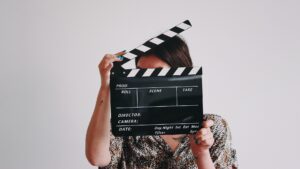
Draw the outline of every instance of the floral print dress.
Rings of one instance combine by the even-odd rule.
[[[106,167],[97,167],[100,169],[198,169],[195,159],[189,146],[189,137],[185,136],[179,144],[174,152],[173,152],[169,146],[159,135],[147,136],[138,136],[118,137],[114,137],[111,133],[110,145],[111,161]],[[211,157],[216,169],[238,169],[238,164],[236,152],[232,144],[232,136],[227,122],[221,116],[212,114],[204,114],[204,118],[205,120],[209,119],[214,121],[214,124],[211,128],[215,141],[210,150]]]

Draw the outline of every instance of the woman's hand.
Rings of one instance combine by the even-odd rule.
[[[108,86],[109,88],[110,78],[110,70],[111,70],[113,66],[113,62],[117,61],[121,61],[123,60],[117,57],[123,55],[127,52],[123,51],[115,54],[106,54],[101,61],[98,66],[100,72],[101,78],[101,87],[107,88]]]
[[[112,54],[106,54],[103,58],[98,66],[101,76],[101,87],[98,93],[97,101],[95,107],[92,117],[89,124],[86,136],[86,156],[88,160],[92,165],[97,166],[104,166],[108,165],[111,160],[111,155],[109,150],[110,142],[110,104],[109,91],[110,75],[110,71],[113,66],[113,61],[123,61],[116,56],[125,55],[125,50],[114,55]]]
[[[209,147],[210,149],[214,142],[213,134],[210,129],[211,126],[213,126],[213,121],[211,120],[206,120],[208,121],[204,121],[202,125],[204,127],[200,129],[199,129],[196,134],[191,135],[191,134],[189,135],[190,145],[191,148],[194,156],[197,158],[199,155],[204,154],[209,154]]]

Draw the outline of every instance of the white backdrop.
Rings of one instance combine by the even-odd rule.
[[[299,20],[300,12],[299,1],[286,0],[216,1],[178,1],[172,0],[158,1],[124,1],[42,0],[0,0],[0,49],[1,59],[0,73],[1,77],[0,100],[0,169],[23,169],[71,169],[96,168],[89,165],[84,154],[85,133],[95,104],[100,82],[98,64],[105,53],[114,53],[125,49],[129,50],[148,39],[186,19],[190,19],[194,27],[182,34],[189,46],[194,65],[203,65],[204,112],[222,115],[229,122],[233,137],[233,142],[237,150],[240,167],[244,169],[256,168],[269,169],[296,168],[300,148],[299,126],[300,66],[300,25]]]

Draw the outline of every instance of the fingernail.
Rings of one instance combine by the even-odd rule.
[[[121,51],[124,52],[126,52],[126,50]]]
[[[123,60],[123,56],[117,56],[118,59]]]

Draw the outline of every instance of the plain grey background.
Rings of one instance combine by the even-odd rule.
[[[299,1],[295,0],[210,1],[178,1],[172,0],[158,1],[125,1],[43,0],[1,0],[0,7],[0,48],[1,60],[0,73],[1,77],[0,100],[0,169],[23,169],[71,169],[96,168],[89,165],[85,157],[84,149],[86,129],[93,111],[100,83],[98,64],[105,53],[115,53],[125,49],[130,50],[148,39],[188,18],[194,26],[182,34],[188,43],[194,64],[203,68],[204,112],[222,115],[229,123],[233,137],[233,144],[237,150],[240,168],[247,169],[259,168],[268,169],[297,168],[299,159],[299,128],[300,44]]]

